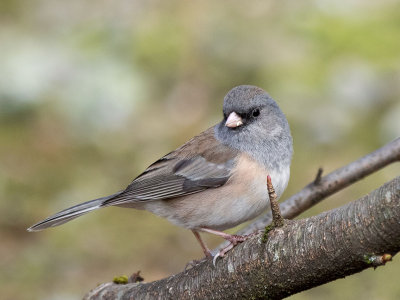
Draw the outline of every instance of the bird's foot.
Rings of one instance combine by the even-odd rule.
[[[221,257],[221,258],[235,246],[231,241],[229,244],[229,245],[219,251],[213,258],[213,265],[216,266],[216,262],[219,257]]]
[[[230,235],[225,238],[228,241],[235,246],[239,243],[243,242],[250,238],[254,234],[250,234],[248,235]]]
[[[227,252],[228,252],[238,244],[243,242],[259,233],[257,232],[252,233],[247,235],[228,235],[224,236],[225,239],[230,242],[229,245],[219,251],[213,258],[213,264],[215,267],[218,257],[224,257]]]

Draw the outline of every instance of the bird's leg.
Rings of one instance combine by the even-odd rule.
[[[234,235],[228,234],[224,232],[207,228],[200,228],[201,231],[207,232],[221,237],[230,242],[230,244],[224,248],[220,250],[220,252],[215,255],[213,259],[213,264],[215,265],[216,260],[218,257],[222,257],[235,246],[239,243],[243,242],[255,235],[259,232],[255,232],[247,235]]]
[[[208,248],[202,239],[198,231],[194,230],[192,230],[192,231],[195,236],[197,240],[200,244],[206,257],[208,257],[208,258],[212,257],[211,251]]]
[[[245,241],[256,234],[257,233],[253,233],[248,235],[234,235],[228,234],[224,232],[207,228],[200,228],[200,230],[206,232],[219,236],[232,243],[234,247],[237,244]]]
[[[202,239],[198,231],[194,230],[192,230],[193,233],[197,240],[200,244],[202,248],[206,258],[212,258],[213,256],[211,252],[208,248],[205,243]],[[192,260],[186,264],[184,271],[185,271],[190,268],[195,266],[201,261],[199,260]]]

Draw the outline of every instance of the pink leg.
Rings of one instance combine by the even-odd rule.
[[[207,232],[221,237],[235,245],[241,242],[243,242],[247,240],[247,239],[251,237],[256,233],[254,233],[247,235],[234,235],[228,234],[224,232],[216,230],[205,228],[200,228],[201,231]]]
[[[195,236],[197,240],[200,244],[206,257],[212,257],[211,251],[208,248],[202,239],[200,235],[197,230],[192,230],[192,231]]]
[[[247,235],[231,235],[221,231],[205,228],[200,228],[201,231],[207,232],[221,237],[230,242],[230,244],[224,248],[220,250],[220,252],[215,255],[213,261],[214,266],[216,261],[217,257],[222,257],[235,246],[239,243],[246,241],[248,239],[253,236],[257,234],[259,232],[255,232],[251,234]]]

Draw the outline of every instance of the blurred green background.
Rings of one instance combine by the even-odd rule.
[[[116,208],[101,210],[60,227],[37,233],[26,233],[27,227],[53,213],[77,203],[113,193],[123,188],[148,165],[190,138],[220,120],[223,96],[233,87],[240,84],[258,85],[268,91],[278,102],[291,124],[295,150],[290,183],[283,199],[297,191],[312,180],[320,166],[329,172],[370,152],[399,136],[400,124],[400,3],[392,0],[246,1],[53,1],[1,0],[0,8],[0,299],[78,299],[99,283],[110,281],[115,276],[140,270],[148,282],[182,271],[187,261],[202,257],[202,252],[190,231],[179,228],[147,212]],[[359,274],[295,295],[290,299],[400,299],[400,262],[396,256],[387,266]],[[303,215],[308,216],[339,206],[369,192],[400,173],[399,165],[393,165],[326,200]],[[216,247],[221,240],[206,236],[208,243]]]

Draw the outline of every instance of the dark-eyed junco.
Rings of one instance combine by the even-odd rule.
[[[245,237],[230,235],[222,231],[254,218],[263,212],[268,206],[267,176],[270,175],[278,197],[280,197],[288,184],[292,151],[292,138],[287,120],[275,101],[263,89],[253,86],[243,85],[234,88],[225,96],[223,107],[223,120],[152,164],[124,190],[109,196],[82,203],[62,211],[30,227],[28,231],[36,231],[62,224],[96,209],[111,206],[117,206],[147,210],[170,221],[175,224],[192,230],[206,256],[210,256],[210,251],[199,236],[200,231],[216,234],[235,244],[244,240]]]

